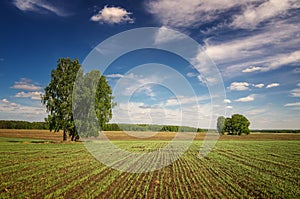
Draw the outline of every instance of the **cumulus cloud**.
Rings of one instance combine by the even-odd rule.
[[[31,11],[36,12],[42,14],[53,13],[57,15],[58,16],[66,16],[70,15],[70,14],[61,8],[56,6],[55,6],[48,1],[42,0],[14,0],[13,3],[16,7],[22,11],[26,12],[27,11]]]
[[[111,24],[116,24],[128,22],[129,23],[134,23],[134,20],[129,16],[133,13],[127,11],[123,8],[119,7],[110,7],[106,6],[96,14],[91,17],[90,20],[96,22]]]
[[[269,84],[265,87],[267,88],[271,88],[280,86],[280,84],[278,83],[273,83]]]
[[[247,73],[251,73],[256,71],[260,71],[263,69],[261,67],[257,66],[251,66],[247,68],[242,71],[242,72]]]
[[[224,103],[231,103],[231,100],[229,99],[224,99]]]
[[[233,90],[240,91],[249,90],[249,88],[250,84],[246,82],[232,82],[230,86],[228,88],[229,90]]]
[[[25,92],[21,91],[23,92],[18,92],[15,96],[15,97],[20,98],[29,98],[33,100],[41,100],[41,96],[43,93],[38,91],[32,92]]]
[[[26,106],[12,102],[6,99],[2,99],[0,102],[0,112],[4,114],[2,115],[0,114],[0,119],[5,119],[22,120],[30,120],[35,121],[40,120],[45,117],[46,117],[47,114],[46,113],[45,107],[41,106],[41,104],[37,106]],[[5,117],[3,118],[2,116],[3,116]]]
[[[239,102],[247,102],[254,101],[255,100],[255,96],[253,94],[251,95],[250,95],[246,97],[240,98],[234,101]]]
[[[33,84],[32,85],[32,80],[25,78],[21,78],[20,81],[16,81],[14,85],[10,88],[18,89],[22,90],[35,91],[41,90],[41,87],[37,85]]]
[[[259,88],[263,88],[264,86],[264,84],[262,83],[258,84],[253,84],[254,87]]]

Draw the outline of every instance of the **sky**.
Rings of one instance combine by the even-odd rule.
[[[300,129],[300,2],[296,0],[232,0],[228,1],[208,0],[122,0],[118,1],[93,0],[89,1],[79,0],[2,0],[0,4],[1,25],[0,42],[0,119],[11,120],[43,121],[47,114],[40,100],[40,96],[49,82],[51,70],[56,68],[57,60],[63,57],[78,58],[82,64],[91,51],[102,42],[119,33],[137,28],[156,27],[158,36],[154,42],[162,43],[171,41],[176,43],[177,39],[183,35],[193,39],[201,45],[201,50],[195,57],[194,61],[203,55],[207,56],[212,64],[208,64],[205,71],[198,68],[196,63],[182,58],[175,53],[157,49],[140,49],[121,55],[102,71],[112,88],[117,105],[114,109],[112,122],[125,123],[143,123],[183,125],[207,128],[215,125],[215,118],[219,116],[214,107],[225,106],[226,111],[223,115],[243,114],[251,121],[250,129]],[[220,74],[224,91],[226,95],[221,104],[212,103],[212,93],[209,86],[214,80],[205,75],[214,65]],[[173,30],[179,33],[174,35],[166,35],[167,30]]]

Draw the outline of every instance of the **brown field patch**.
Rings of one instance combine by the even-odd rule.
[[[8,129],[0,129],[0,137],[28,138],[35,139],[49,140],[56,141],[61,141],[63,132],[51,132],[48,130],[30,130]],[[224,135],[220,136],[219,140],[300,140],[300,134],[284,133],[253,133],[249,135],[236,136]],[[146,138],[135,137],[130,135],[125,132],[119,131],[106,131],[105,134],[109,140],[167,140],[172,140],[176,136],[176,132],[158,132],[154,134],[154,135],[150,137],[144,136]],[[202,140],[206,138],[206,133],[197,133],[194,140]],[[181,139],[190,139],[190,133],[181,133]],[[146,134],[150,132],[135,132],[137,134],[139,133]],[[153,132],[150,133],[153,134]]]

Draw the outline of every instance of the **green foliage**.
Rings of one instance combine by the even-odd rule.
[[[112,102],[113,99],[111,87],[109,85],[105,77],[105,76],[99,74],[100,78],[97,86],[96,95],[95,105],[96,113],[101,130],[105,124],[109,122],[109,121],[112,117],[112,108],[117,104]]]
[[[82,137],[97,137],[99,130],[103,130],[106,124],[112,117],[112,108],[116,105],[113,101],[112,91],[107,81],[106,80],[105,76],[101,75],[99,71],[94,70],[88,73],[84,74],[81,69],[78,74],[77,81],[74,90],[74,96],[73,103],[74,117],[77,129]]]
[[[71,137],[71,140],[76,140],[79,138],[78,131],[85,133],[80,136],[98,136],[97,121],[101,127],[111,119],[112,115],[112,109],[115,104],[112,101],[113,98],[111,89],[103,75],[101,76],[99,71],[92,71],[84,75],[79,63],[77,59],[73,60],[67,58],[63,58],[58,60],[57,68],[51,72],[51,77],[49,85],[45,89],[45,93],[42,97],[42,103],[46,105],[47,111],[49,114],[46,120],[50,130],[58,131],[63,129],[64,133],[63,140],[67,140],[67,131]],[[93,94],[94,89],[97,89],[95,94]],[[73,116],[73,110],[77,114]],[[77,118],[75,128],[75,122],[74,118]],[[85,118],[83,121],[78,118]],[[75,85],[76,76],[78,81],[77,80]],[[88,103],[92,106],[87,106]],[[75,99],[72,98],[76,95]]]
[[[218,116],[217,125],[217,130],[219,134],[224,134],[224,130],[225,118],[224,116],[220,116],[219,118]]]
[[[44,122],[34,122],[22,121],[4,120],[0,120],[0,129],[46,129],[48,128],[46,123]]]
[[[245,116],[239,114],[234,114],[231,118],[227,118],[224,120],[223,129],[222,128],[223,135],[226,131],[229,135],[236,135],[247,134],[247,136],[250,132],[249,128],[250,122]],[[218,124],[222,122],[223,118],[220,119],[220,122],[219,120],[220,116],[218,119],[217,128],[219,128]]]
[[[51,77],[49,85],[45,89],[45,93],[42,97],[42,102],[46,107],[47,111],[49,115],[46,121],[51,131],[53,130],[57,132],[61,129],[64,131],[63,140],[67,140],[67,132],[74,135],[75,131],[75,127],[73,119],[72,108],[72,100],[73,86],[76,78],[77,72],[81,66],[76,58],[73,62],[70,58],[60,58],[57,63],[57,68],[51,72]]]

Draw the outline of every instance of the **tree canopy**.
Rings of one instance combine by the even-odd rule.
[[[63,141],[67,140],[67,133],[71,136],[71,140],[77,140],[79,137],[78,132],[76,128],[78,123],[75,124],[73,112],[76,111],[77,114],[87,114],[83,117],[89,117],[88,113],[95,110],[97,114],[97,118],[93,118],[91,121],[99,122],[100,126],[109,121],[112,116],[113,99],[111,90],[104,76],[101,76],[99,71],[92,71],[84,75],[78,60],[72,60],[69,58],[60,58],[57,63],[57,68],[52,71],[49,85],[45,89],[45,93],[42,97],[42,102],[46,107],[49,116],[45,119],[51,131],[56,131],[63,130]],[[80,81],[76,82],[77,92],[81,95],[76,95],[79,99],[76,100],[77,104],[74,105],[73,94],[74,84],[77,76]],[[85,107],[87,100],[93,100],[95,102],[93,107]],[[97,136],[98,129],[96,131],[95,125],[90,127],[92,132],[94,132],[93,136]],[[96,89],[97,87],[96,95],[92,96],[90,94],[92,89]],[[88,108],[92,110],[84,110]]]
[[[239,114],[235,114],[230,117],[232,118],[226,118],[222,116],[219,117],[217,123],[217,129],[219,133],[224,134],[226,133],[230,135],[234,135],[249,134],[250,132],[249,128],[250,122],[245,116]]]

